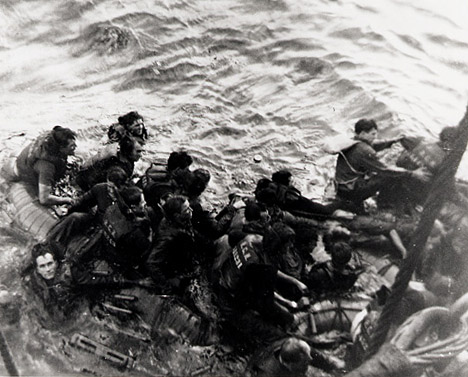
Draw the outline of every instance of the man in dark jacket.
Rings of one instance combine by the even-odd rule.
[[[88,166],[86,164],[78,173],[75,179],[77,185],[84,191],[89,191],[95,184],[107,181],[106,180],[106,173],[111,167],[118,166],[122,168],[130,179],[133,176],[134,166],[136,162],[140,160],[142,154],[143,148],[142,144],[128,136],[124,136],[119,143],[119,151],[114,155],[108,156],[93,162]]]
[[[381,161],[377,156],[377,152],[389,147],[394,143],[399,141],[403,138],[397,138],[384,141],[377,141],[377,125],[374,120],[362,119],[355,124],[355,142],[345,150],[340,151],[337,161],[335,177],[337,185],[337,196],[341,199],[352,202],[359,208],[364,200],[374,195],[383,187],[388,183],[392,183],[395,179],[408,178],[418,179],[423,181],[428,179],[429,175],[425,170],[421,169],[411,171],[401,168],[388,166]]]
[[[164,203],[163,208],[165,217],[161,222],[156,237],[156,241],[150,253],[146,262],[147,269],[150,276],[154,281],[156,286],[161,288],[162,291],[173,293],[182,293],[184,286],[196,273],[198,264],[196,246],[193,229],[191,224],[192,210],[186,197],[178,195],[171,197]]]

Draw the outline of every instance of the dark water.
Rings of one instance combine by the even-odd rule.
[[[10,153],[18,150],[41,130],[60,124],[80,131],[79,154],[85,157],[98,148],[107,125],[127,111],[137,110],[144,116],[152,134],[141,169],[152,159],[165,159],[171,150],[186,149],[195,157],[195,164],[211,170],[212,178],[206,199],[216,207],[225,200],[227,193],[234,190],[250,192],[256,180],[278,168],[289,167],[296,177],[296,184],[307,195],[320,198],[333,168],[334,160],[320,149],[322,137],[350,130],[358,118],[372,117],[378,120],[383,136],[396,136],[400,131],[434,138],[443,126],[456,124],[463,114],[467,101],[468,64],[467,2],[462,0],[446,2],[421,0],[408,2],[396,0],[363,1],[279,0],[173,0],[161,1],[139,0],[2,0],[0,4],[0,116],[0,156],[2,160]],[[26,253],[28,241],[11,230],[3,203],[0,259],[1,285],[18,288],[17,270],[20,257]],[[46,375],[60,370],[28,348],[22,360],[26,372]],[[14,348],[21,351],[22,341],[32,338],[27,333],[16,338]],[[53,350],[55,340],[42,343]],[[259,164],[252,160],[257,154],[263,158]],[[458,175],[467,176],[462,168]]]

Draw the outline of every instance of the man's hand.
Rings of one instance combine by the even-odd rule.
[[[154,281],[150,278],[146,278],[144,279],[140,279],[136,281],[136,285],[141,286],[139,287],[147,288],[152,289],[150,288],[155,288],[155,286]]]
[[[420,181],[425,183],[429,182],[432,175],[423,167],[420,168],[415,170],[411,172],[411,176],[416,179]]]

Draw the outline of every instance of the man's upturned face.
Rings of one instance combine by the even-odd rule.
[[[358,139],[359,139],[370,144],[371,144],[376,140],[378,133],[377,129],[372,129],[368,131],[362,131],[362,132],[358,134]]]
[[[40,255],[42,256],[37,257],[36,261],[37,267],[37,272],[46,280],[50,280],[54,278],[56,273],[57,267],[57,263],[51,253],[47,253],[44,255]]]
[[[131,134],[135,136],[142,136],[143,134],[144,124],[143,119],[139,118],[140,119],[135,120],[128,128]]]
[[[66,156],[73,155],[74,155],[76,147],[77,147],[76,142],[74,139],[70,139],[66,145],[60,148],[61,153]]]
[[[182,206],[181,208],[180,215],[179,219],[180,217],[181,222],[185,223],[189,223],[191,221],[192,217],[192,213],[193,211],[188,201],[185,201]]]

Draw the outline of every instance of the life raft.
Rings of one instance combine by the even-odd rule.
[[[12,206],[13,220],[20,228],[28,232],[39,241],[45,240],[48,231],[54,226],[58,219],[58,217],[48,208],[41,205],[34,191],[33,187],[22,182],[12,183],[8,191],[8,199]]]
[[[298,333],[305,336],[317,335],[331,331],[350,332],[352,323],[355,317],[364,309],[365,309],[372,298],[366,295],[352,294],[345,297],[337,297],[320,301],[310,306],[306,312],[301,314],[298,327]]]

